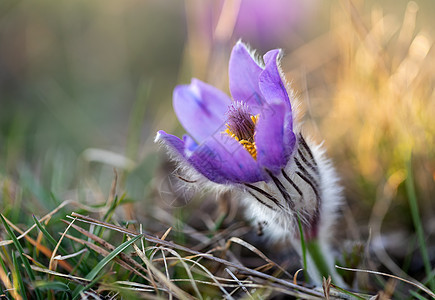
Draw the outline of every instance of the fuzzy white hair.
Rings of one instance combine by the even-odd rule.
[[[324,148],[309,140],[305,141],[303,137],[299,134],[296,152],[280,175],[275,177],[276,181],[267,183],[261,182],[239,191],[239,196],[242,201],[246,217],[254,224],[261,224],[265,237],[271,242],[284,242],[292,245],[297,252],[302,256],[301,244],[299,236],[298,217],[305,227],[317,226],[316,238],[321,248],[322,253],[331,269],[336,284],[343,286],[339,276],[335,276],[334,259],[330,247],[330,243],[333,233],[333,225],[337,219],[338,209],[342,201],[342,189],[339,184],[338,176],[330,160],[326,157]],[[315,284],[321,284],[322,279],[308,255],[308,271]],[[309,161],[307,155],[305,151],[309,151],[313,154]],[[317,224],[312,224],[314,219]],[[315,169],[310,167],[315,165]]]

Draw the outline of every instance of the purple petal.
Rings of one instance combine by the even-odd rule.
[[[195,151],[198,146],[198,145],[189,135],[185,134],[183,137],[184,147],[184,153],[188,156],[190,156],[193,151]]]
[[[279,100],[286,102],[290,105],[288,94],[284,83],[281,76],[278,66],[278,59],[281,52],[279,49],[275,49],[268,52],[264,55],[265,67],[264,71],[260,74],[259,79],[259,87],[263,95],[268,102]]]
[[[291,155],[294,151],[295,150],[296,138],[295,134],[290,127],[292,123],[287,122],[288,119],[291,119],[291,113],[289,113],[290,115],[290,117],[286,117],[285,121],[286,123],[285,127],[284,128],[284,146],[286,150],[286,151],[287,161]]]
[[[266,179],[263,173],[259,168],[258,164],[243,146],[234,139],[224,134],[217,134],[210,138],[204,143],[200,145],[188,160],[197,170],[210,180],[219,183],[252,183]]]
[[[276,174],[286,165],[294,146],[294,133],[286,128],[285,123],[287,114],[291,114],[286,104],[282,102],[274,102],[264,106],[264,108],[260,115],[256,126],[255,141],[257,149],[257,161],[262,167],[271,171]]]
[[[185,142],[173,135],[167,133],[162,130],[159,130],[154,141],[157,142],[164,144],[172,154],[174,154],[180,157],[185,157],[184,150],[185,146]]]
[[[245,102],[250,106],[254,113],[265,103],[258,85],[258,80],[260,75],[263,70],[255,61],[246,47],[242,42],[238,42],[234,47],[231,54],[229,65],[229,86],[232,96],[235,101],[241,101]]]
[[[264,55],[265,67],[264,71],[261,74],[259,80],[259,86],[262,93],[266,100],[269,102],[281,101],[287,104],[288,108],[287,108],[291,113],[291,105],[288,93],[280,73],[278,65],[280,57],[281,51],[282,50],[276,49],[268,52]],[[288,114],[285,121],[286,127],[291,131],[293,128],[293,122],[292,115]]]
[[[231,102],[230,98],[226,94],[214,87],[196,79],[192,79],[191,84],[178,86],[174,89],[173,98],[173,106],[176,114],[181,124],[186,130],[196,141],[201,142],[223,128],[225,124],[225,114]]]

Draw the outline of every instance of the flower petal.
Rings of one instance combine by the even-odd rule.
[[[258,164],[243,146],[234,139],[225,134],[216,134],[198,147],[188,160],[197,170],[210,180],[219,183],[227,184],[236,183],[250,183],[264,180],[265,176],[258,166]]]
[[[286,104],[282,102],[273,102],[265,106],[259,117],[259,119],[256,125],[255,141],[257,150],[257,160],[260,166],[271,171],[276,174],[286,165],[289,157],[293,150],[295,142],[295,137],[293,132],[285,127],[286,115],[291,114]]]
[[[176,114],[181,124],[186,130],[197,142],[202,142],[225,126],[225,114],[231,102],[230,98],[224,93],[216,88],[197,79],[192,79],[191,85],[182,85],[175,87],[173,95],[173,106]]]
[[[195,151],[198,146],[198,144],[188,135],[186,133],[183,137],[184,147],[184,154],[189,157],[193,152],[194,151]]]
[[[263,70],[253,58],[245,45],[239,41],[234,47],[231,54],[229,65],[229,86],[232,96],[235,101],[242,101],[247,103],[255,114],[257,109],[263,105],[264,101],[258,85],[258,80],[260,75]]]
[[[286,88],[279,69],[279,63],[281,52],[279,49],[275,49],[268,52],[264,55],[265,67],[264,71],[260,74],[259,81],[259,86],[262,93],[265,98],[268,102],[272,102],[279,101],[286,103],[287,109],[290,113],[286,115],[285,122],[285,126],[289,134],[286,138],[289,142],[289,143],[294,142],[294,134],[292,133],[293,127],[293,120],[291,112],[292,111],[290,102],[288,92]]]
[[[161,143],[167,147],[171,154],[177,155],[179,159],[185,157],[184,150],[185,146],[185,142],[181,140],[181,139],[173,135],[169,134],[162,130],[159,130],[155,138],[155,142],[157,142]]]
[[[271,102],[277,100],[282,100],[290,105],[288,94],[284,83],[281,76],[278,66],[278,60],[282,50],[276,49],[268,52],[264,55],[265,67],[264,71],[260,74],[259,79],[259,87],[263,95],[268,102]]]

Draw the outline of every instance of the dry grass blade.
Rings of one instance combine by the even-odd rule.
[[[84,248],[83,249],[71,254],[62,256],[63,255],[58,255],[53,258],[56,260],[61,261],[78,256],[88,251],[86,250],[88,249]]]
[[[336,268],[338,268],[343,270],[357,272],[361,272],[379,275],[385,276],[399,280],[414,286],[420,289],[425,292],[433,298],[435,299],[435,293],[431,291],[419,282],[413,282],[409,280],[393,275],[381,272],[369,270],[360,269],[356,269],[343,267],[336,265]]]
[[[68,234],[65,234],[65,237],[80,244],[85,245],[94,251],[103,256],[107,256],[110,252],[99,246],[91,242],[72,236]]]
[[[254,270],[262,272],[266,272],[274,267],[274,264],[269,263],[265,263],[267,264],[261,265],[259,266],[254,269]]]
[[[170,280],[170,278],[168,266],[165,254],[164,255],[164,251],[161,251],[162,256],[164,264],[165,272],[167,279]],[[172,300],[173,297],[171,293],[169,296],[169,298]]]
[[[51,258],[50,257],[49,268],[51,270],[53,270],[53,264],[56,263],[57,265],[57,261],[53,259],[56,255],[56,253],[63,239],[70,228],[75,220],[75,218],[71,223],[65,230],[63,234],[61,236],[54,250],[53,250]]]
[[[227,268],[225,268],[225,270],[238,284],[243,291],[247,294],[250,299],[254,299],[247,289],[245,285],[240,282],[236,276]]]
[[[302,271],[304,270],[302,269],[298,269],[294,275],[293,280],[294,284],[297,284],[297,280],[298,274]]]
[[[117,281],[113,283],[121,285],[130,286],[136,288],[140,288],[144,290],[142,291],[147,291],[151,292],[155,290],[155,287],[150,285],[147,285],[140,283],[129,281]],[[166,291],[166,289],[157,288],[160,289],[162,291]]]
[[[251,251],[256,254],[264,260],[270,264],[276,267],[291,278],[292,278],[291,274],[290,274],[283,268],[279,265],[274,262],[270,259],[264,254],[262,252],[252,245],[241,239],[237,237],[233,237],[229,239],[227,243],[229,247],[229,243],[232,242],[239,244],[243,246]]]
[[[74,212],[70,214],[72,215],[70,216],[66,216],[72,219],[73,218],[77,218],[79,221],[95,225],[100,226],[117,231],[121,233],[128,234],[126,235],[136,236],[138,233],[132,230],[127,229],[120,226],[119,226],[105,222],[86,216]]]
[[[325,297],[326,300],[329,300],[330,298],[330,292],[331,282],[332,280],[330,276],[329,276],[327,280],[324,276],[323,279],[323,283],[322,285]]]
[[[165,240],[167,236],[168,236],[172,229],[172,227],[169,227],[163,235],[162,234],[161,240]]]
[[[248,283],[244,283],[247,281],[243,281],[243,285],[248,288],[267,288],[267,286],[261,284],[253,283],[250,280]],[[236,288],[240,287],[239,284],[233,283],[219,283],[220,286],[230,288]],[[218,286],[215,282],[206,281],[202,280],[196,280],[197,282],[205,285]],[[185,282],[189,280],[187,279],[173,279],[170,281],[177,282]],[[235,282],[237,282],[238,281],[226,278],[219,278],[219,280]]]
[[[169,234],[172,229],[172,227],[169,227],[163,235],[162,234],[161,240],[165,240],[166,238]],[[168,279],[169,279],[169,275],[168,273],[167,266],[164,254],[164,252],[162,252],[163,257],[165,266]],[[155,247],[154,251],[153,252],[150,256],[151,261],[152,259],[156,253],[159,249],[159,247]],[[155,245],[158,246],[158,244]]]
[[[70,274],[65,274],[36,266],[32,265],[31,268],[35,271],[45,273],[51,275],[60,277],[65,278],[80,284],[86,284],[90,282],[91,281],[87,279],[82,277],[74,276]]]

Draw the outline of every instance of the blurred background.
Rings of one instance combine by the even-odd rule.
[[[120,177],[119,194],[124,193],[131,204],[123,212],[126,219],[145,219],[155,204],[171,212],[174,205],[162,198],[160,190],[171,169],[164,153],[153,142],[156,131],[162,129],[180,136],[183,132],[172,110],[172,91],[177,84],[187,84],[193,76],[228,91],[227,65],[232,46],[240,37],[261,53],[273,48],[283,48],[285,53],[282,68],[301,102],[305,133],[320,142],[324,141],[342,179],[346,197],[341,228],[348,228],[337,233],[338,238],[353,241],[367,241],[371,232],[372,246],[396,255],[388,268],[416,251],[415,230],[409,210],[409,195],[404,183],[412,174],[424,229],[432,260],[435,256],[435,150],[435,60],[434,49],[435,3],[430,0],[407,1],[397,0],[372,1],[270,0],[214,1],[194,0],[54,1],[50,0],[28,1],[2,0],[0,4],[0,188],[0,210],[18,222],[26,223],[31,213],[42,214],[52,210],[61,200],[72,199],[90,204],[102,202],[108,197],[115,167]],[[184,216],[193,213],[202,202],[184,205]],[[421,264],[416,253],[416,269]]]

